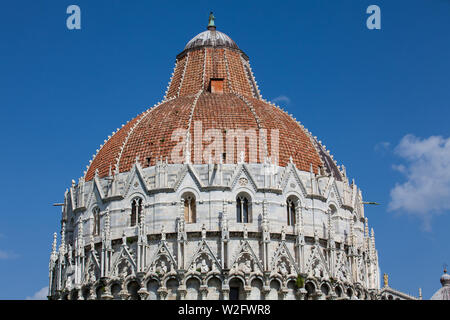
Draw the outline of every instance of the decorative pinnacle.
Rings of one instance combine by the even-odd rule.
[[[52,251],[52,253],[56,253],[57,241],[57,233],[55,232],[53,236]]]
[[[209,18],[209,22],[207,28],[209,30],[215,30],[216,28],[214,21],[215,21],[215,16],[214,18],[213,12],[210,12]]]

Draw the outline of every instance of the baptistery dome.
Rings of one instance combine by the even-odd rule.
[[[251,69],[248,58],[228,36],[209,26],[207,31],[200,33],[187,43],[183,52],[177,56],[175,68],[163,101],[134,118],[112,135],[100,149],[89,166],[85,177],[86,181],[91,180],[97,170],[99,177],[106,177],[112,169],[115,173],[129,171],[137,158],[142,167],[154,166],[158,160],[167,158],[169,162],[186,162],[186,156],[176,161],[170,157],[177,143],[172,137],[175,128],[188,131],[191,137],[195,136],[196,123],[200,123],[202,132],[212,129],[221,131],[223,135],[223,149],[226,149],[226,133],[235,133],[236,129],[256,133],[256,140],[262,139],[262,134],[268,133],[265,144],[256,143],[253,156],[247,147],[245,151],[245,162],[263,163],[269,154],[271,145],[277,144],[277,164],[284,167],[291,159],[298,169],[309,171],[311,167],[314,172],[318,173],[321,167],[328,173],[332,173],[336,179],[341,180],[341,175],[334,162],[319,143],[298,123],[289,115],[273,104],[262,99]],[[212,155],[212,162],[221,161],[217,157],[221,156],[224,163],[238,163],[241,154],[234,152],[228,159],[222,154]],[[194,142],[191,138],[189,162],[195,163],[205,163],[209,161],[194,152]],[[278,132],[277,136],[269,135],[273,130]],[[210,142],[201,141],[205,148]],[[272,137],[278,141],[271,141]]]
[[[373,229],[370,233],[361,193],[354,182],[349,183],[344,166],[339,166],[324,145],[299,122],[279,107],[262,98],[247,56],[229,36],[217,31],[212,16],[207,30],[194,37],[176,57],[175,67],[163,100],[114,131],[97,150],[82,177],[65,192],[59,249],[55,233],[50,262],[49,299],[376,299],[379,287],[378,257]]]

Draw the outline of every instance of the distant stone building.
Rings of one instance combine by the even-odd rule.
[[[419,287],[419,298],[412,296],[394,289],[389,286],[388,281],[388,275],[384,273],[384,285],[381,289],[379,293],[379,299],[384,300],[421,300],[422,298],[421,290]]]
[[[450,275],[446,273],[448,272],[446,268],[444,270],[444,274],[441,276],[440,281],[442,286],[431,298],[431,300],[450,300]]]
[[[175,68],[163,101],[139,115],[112,133],[97,150],[84,175],[66,191],[62,213],[61,242],[58,249],[55,233],[49,268],[49,299],[380,299],[378,256],[373,229],[369,232],[362,194],[354,182],[349,182],[344,166],[339,167],[326,147],[300,123],[280,108],[262,98],[247,56],[229,36],[217,31],[211,15],[208,29],[190,40],[176,59]]]

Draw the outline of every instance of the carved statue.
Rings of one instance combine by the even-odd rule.
[[[120,264],[122,265],[120,271],[121,269],[120,273],[120,277],[124,279],[125,278],[127,277],[128,271],[128,265],[126,261],[125,260]]]
[[[206,262],[206,259],[202,259],[201,263],[201,267],[200,268],[202,273],[207,273],[209,271],[209,267]]]
[[[288,274],[289,273],[286,267],[286,263],[283,261],[281,261],[279,266],[279,270],[278,270],[280,274],[284,276]]]
[[[161,274],[165,274],[168,270],[168,269],[164,260],[161,260],[160,266],[159,266],[158,270]]]
[[[92,267],[89,271],[89,281],[91,282],[95,282],[96,280],[95,272],[93,268]]]
[[[243,265],[242,263],[242,265],[241,270],[245,273],[250,273],[252,271],[251,262],[248,258]]]
[[[165,241],[166,239],[165,227],[166,226],[162,225],[161,230],[161,241]]]
[[[210,12],[209,18],[209,22],[208,26],[215,26],[214,22],[215,18],[213,14],[213,12]]]
[[[205,224],[202,225],[202,229],[201,233],[202,239],[206,239],[206,228]]]

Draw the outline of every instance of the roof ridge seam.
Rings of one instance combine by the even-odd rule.
[[[86,167],[86,171],[84,171],[84,173],[83,178],[86,179],[87,174],[92,165],[93,161],[95,158],[107,143],[119,132],[121,128],[118,128],[112,133],[113,134],[108,136],[108,139],[105,139],[103,144],[100,145],[99,149],[97,149],[95,154],[93,156],[92,160],[89,161],[89,165]],[[126,125],[122,124],[122,128]]]
[[[169,81],[169,83],[166,89],[165,96],[164,94],[163,100],[166,100],[167,99],[167,95],[168,95],[171,84],[172,84],[174,75],[176,71],[178,64],[178,59],[176,59],[175,65]]]
[[[258,117],[254,108],[250,101],[249,101],[242,95],[238,93],[234,92],[232,93],[235,95],[243,101],[247,106],[248,107],[255,118],[256,123],[258,128],[258,130],[264,129],[262,125],[261,126],[261,121],[259,117]],[[268,152],[267,147],[268,149],[266,137],[265,135],[260,135],[262,140],[264,160],[264,162],[267,156],[268,156]]]
[[[130,129],[128,132],[126,137],[122,145],[118,156],[116,159],[117,160],[115,166],[115,173],[119,173],[120,163],[121,158],[124,150],[129,138],[133,132],[134,130],[144,117],[148,114],[151,109],[148,109],[147,111],[142,114],[142,115]]]
[[[181,78],[179,86],[177,90],[176,96],[179,97],[183,82],[184,82],[185,75],[188,63],[189,63],[189,51],[186,55],[186,59]]]
[[[203,66],[202,79],[202,83],[201,88],[203,91],[205,84],[206,68],[207,51],[205,47],[204,50],[204,55]]]
[[[261,96],[260,91],[255,78],[249,61],[245,61],[245,59],[240,54],[241,63],[243,64],[244,68],[244,71],[247,75],[247,80],[249,84],[251,90],[253,94],[254,98],[261,100]],[[245,68],[247,65],[248,69],[246,68]]]
[[[234,93],[234,90],[231,81],[231,76],[229,71],[228,58],[227,60],[226,50],[224,50],[224,57],[226,70],[227,76],[227,81],[229,89],[232,92],[230,93]]]
[[[128,141],[130,137],[133,133],[136,127],[141,123],[144,118],[150,114],[152,110],[156,109],[158,107],[162,104],[172,100],[176,97],[172,97],[159,102],[149,109],[142,113],[141,117],[139,118],[133,126],[128,132],[126,137],[122,145],[118,156],[116,159],[117,160],[115,166],[115,172],[118,173],[120,172],[120,161],[123,154],[123,152]]]
[[[190,130],[192,122],[194,111],[201,94],[203,91],[203,89],[200,89],[195,96],[194,101],[193,99],[191,110],[189,115],[188,126],[186,133],[186,148],[187,152],[186,152],[189,156],[189,157],[185,158],[188,159],[189,163],[190,163]]]

